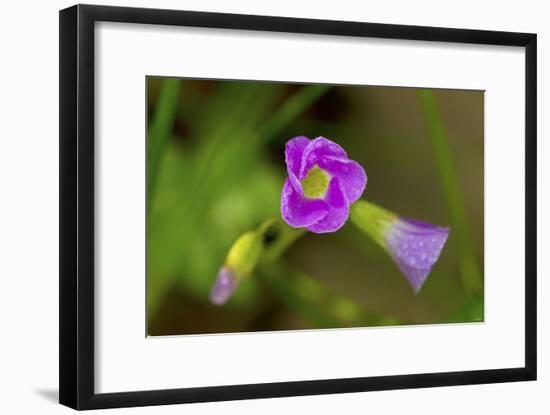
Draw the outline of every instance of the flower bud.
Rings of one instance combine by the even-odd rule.
[[[222,305],[227,302],[243,279],[249,276],[256,266],[263,251],[263,242],[262,235],[257,231],[249,231],[240,236],[234,243],[228,253],[224,265],[220,270],[211,291],[210,296],[211,302],[217,305]]]

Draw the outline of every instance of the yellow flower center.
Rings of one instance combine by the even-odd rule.
[[[330,179],[330,175],[316,165],[310,169],[306,177],[301,182],[304,194],[307,198],[321,198],[325,196],[328,186]]]

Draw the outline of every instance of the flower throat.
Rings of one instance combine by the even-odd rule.
[[[330,179],[330,175],[316,165],[308,171],[307,175],[301,182],[303,190],[305,196],[309,198],[321,198],[325,196],[328,186]]]

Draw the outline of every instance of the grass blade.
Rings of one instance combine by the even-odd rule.
[[[473,248],[470,227],[467,220],[465,207],[462,193],[452,154],[438,109],[436,98],[432,90],[419,90],[419,96],[422,106],[428,131],[428,135],[433,152],[451,223],[452,230],[455,237],[458,248],[461,277],[464,288],[469,297],[480,293],[482,289],[482,279],[478,263]]]
[[[162,154],[171,135],[177,111],[177,105],[181,84],[180,79],[168,78],[163,80],[155,112],[153,116],[149,130],[147,144],[147,197],[149,209],[151,208],[151,204],[154,193],[159,168],[159,164]]]
[[[263,126],[260,132],[260,136],[269,139],[274,137],[282,132],[294,119],[300,115],[330,89],[330,85],[309,85],[304,87],[289,98],[284,103]]]

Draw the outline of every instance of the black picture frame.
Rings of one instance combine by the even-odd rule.
[[[199,12],[82,5],[77,5],[60,11],[60,277],[59,402],[74,409],[91,409],[276,397],[354,392],[533,380],[537,377],[536,306],[536,164],[537,34],[397,25]],[[94,23],[103,21],[116,22],[315,34],[511,46],[525,48],[525,284],[525,366],[499,369],[436,373],[237,385],[97,394],[94,390],[94,185],[95,176],[94,155]]]

